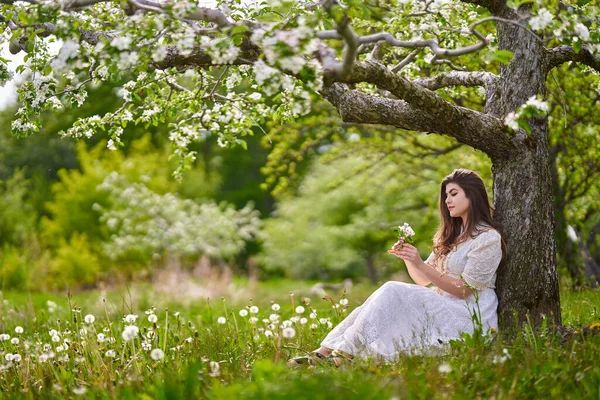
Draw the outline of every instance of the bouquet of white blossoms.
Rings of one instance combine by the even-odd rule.
[[[403,225],[392,228],[392,231],[396,233],[398,240],[392,247],[392,249],[399,244],[401,249],[404,243],[412,244],[414,240],[413,236],[416,234],[409,224],[405,222]]]

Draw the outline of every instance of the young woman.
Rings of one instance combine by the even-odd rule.
[[[308,356],[295,358],[289,361],[289,365],[314,364],[316,358],[329,358],[337,365],[342,359],[357,356],[381,358],[392,361],[400,352],[411,353],[423,353],[442,346],[450,340],[460,338],[463,332],[474,333],[474,314],[485,332],[497,327],[497,309],[498,301],[494,288],[497,270],[503,255],[503,241],[492,219],[492,212],[483,181],[475,172],[459,168],[441,182],[440,205],[440,227],[434,238],[433,251],[426,261],[422,260],[415,246],[398,241],[388,253],[405,261],[409,273],[416,285],[392,281],[384,284],[327,335],[320,347]],[[425,287],[432,284],[433,288]]]

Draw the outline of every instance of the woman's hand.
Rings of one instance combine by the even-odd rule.
[[[416,265],[423,262],[421,258],[417,249],[413,246],[409,244],[397,242],[392,248],[391,250],[388,250],[388,253],[394,255],[399,258],[403,259],[404,261],[409,262]]]

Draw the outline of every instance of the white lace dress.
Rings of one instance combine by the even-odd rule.
[[[472,315],[480,312],[484,333],[493,328],[497,329],[497,309],[498,301],[494,288],[496,277],[496,271],[501,260],[501,237],[497,231],[490,229],[460,244],[437,265],[433,265],[433,254],[425,261],[443,274],[462,279],[473,288],[477,290],[477,296],[471,295],[462,299],[439,289],[392,281],[385,283],[328,334],[321,344],[325,347],[364,357],[380,357],[393,361],[400,352],[409,353],[429,353],[433,350],[440,349],[450,340],[459,338],[463,332],[473,333],[474,327]]]

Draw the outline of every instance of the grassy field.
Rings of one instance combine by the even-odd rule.
[[[358,284],[347,296],[347,305],[340,292],[327,301],[310,294],[310,282],[276,281],[252,285],[246,280],[235,280],[223,290],[223,296],[214,297],[157,291],[148,284],[111,290],[75,293],[71,295],[5,292],[0,297],[0,398],[114,398],[151,399],[205,398],[224,399],[275,399],[308,398],[312,399],[497,398],[600,398],[600,323],[600,291],[562,292],[563,321],[578,332],[567,337],[552,330],[537,332],[526,326],[518,335],[508,338],[496,334],[492,342],[473,337],[452,344],[446,355],[434,357],[402,356],[394,363],[380,363],[373,360],[357,360],[337,368],[327,364],[296,370],[286,368],[287,358],[314,349],[329,330],[371,293],[376,287]]]

